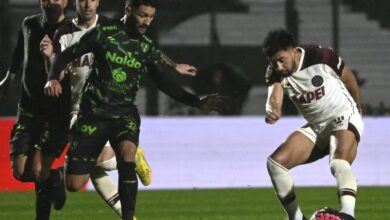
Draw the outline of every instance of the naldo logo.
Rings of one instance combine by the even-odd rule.
[[[112,73],[112,76],[114,80],[118,83],[121,83],[125,81],[126,80],[126,76],[127,76],[125,72],[121,70],[123,69],[121,68],[117,68],[119,69],[114,69]]]
[[[142,65],[135,57],[133,57],[131,52],[126,52],[128,53],[124,56],[121,56],[115,53],[116,52],[112,53],[109,51],[107,51],[106,55],[106,59],[114,63],[127,66],[131,68],[139,69],[143,66]]]

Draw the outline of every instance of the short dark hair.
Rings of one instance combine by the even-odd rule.
[[[129,5],[133,8],[137,8],[141,5],[151,6],[152,7],[157,8],[157,0],[126,0],[126,4]]]
[[[291,33],[284,29],[277,29],[268,33],[263,43],[263,52],[266,56],[271,57],[281,50],[285,50],[290,47],[296,47],[296,42],[294,37]]]

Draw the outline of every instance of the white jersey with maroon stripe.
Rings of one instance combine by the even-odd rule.
[[[83,55],[79,58],[73,61],[67,68],[67,74],[71,74],[70,79],[71,84],[72,102],[72,114],[77,114],[79,107],[79,98],[83,88],[86,80],[90,72],[92,64],[93,57],[92,53],[88,53]],[[79,25],[77,18],[72,19],[72,22],[66,25],[59,29],[55,37],[54,42],[58,44],[54,46],[56,52],[65,50],[67,48],[78,42],[83,35],[88,31],[96,26],[99,18],[97,14],[95,21],[90,27],[86,28]]]
[[[317,45],[309,45],[296,48],[303,53],[297,71],[286,77],[281,76],[273,69],[269,66],[266,75],[266,81],[268,85],[275,82],[280,82],[284,90],[284,93],[288,95],[298,109],[309,123],[313,123],[317,124],[338,116],[341,112],[357,112],[356,104],[346,88],[340,78],[344,67],[344,63],[342,59],[334,53],[332,49],[328,48],[323,48]]]

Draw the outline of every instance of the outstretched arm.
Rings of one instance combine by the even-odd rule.
[[[269,85],[268,88],[268,93],[266,105],[266,117],[265,119],[266,123],[270,124],[274,124],[281,116],[281,111],[283,99],[283,89],[280,83],[279,82],[275,82],[275,83]]]
[[[345,85],[348,91],[349,92],[356,103],[357,105],[357,107],[360,113],[362,113],[360,98],[360,91],[356,78],[350,68],[346,65],[345,65],[343,70],[342,72],[341,79]]]
[[[173,68],[179,73],[184,75],[195,76],[197,72],[197,69],[193,66],[186,64],[178,64],[173,61],[167,55],[162,52],[161,53],[161,62]]]
[[[201,99],[185,90],[178,84],[166,76],[166,74],[162,72],[156,64],[148,65],[148,72],[151,78],[157,87],[159,89],[174,99],[192,107],[196,107],[206,112],[215,111],[220,112],[229,107],[227,98],[222,96],[217,95],[213,95],[207,96]]]

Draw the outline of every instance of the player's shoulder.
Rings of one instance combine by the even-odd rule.
[[[329,47],[325,47],[320,45],[310,44],[306,44],[308,45],[304,45],[300,46],[305,50],[305,56],[314,58],[319,59],[330,56],[335,55],[333,48]]]
[[[96,27],[99,31],[108,32],[115,31],[120,31],[118,30],[122,29],[123,23],[122,24],[119,20],[109,19],[105,17],[98,20],[98,25],[97,23]],[[100,19],[100,16],[99,17]]]
[[[77,27],[72,20],[67,20],[65,23],[56,30],[56,35],[61,36],[67,34],[74,33],[72,32],[80,31],[80,28]]]
[[[25,17],[23,20],[22,24],[25,25],[31,25],[35,23],[40,23],[42,20],[43,19],[42,14],[33,14],[35,15],[30,15]]]
[[[324,64],[332,66],[334,64],[338,62],[340,58],[339,57],[331,47],[324,47],[320,45],[302,45],[301,47],[304,51],[304,62],[302,68],[302,69],[318,64]]]
[[[141,38],[141,40],[145,43],[153,45],[154,44],[153,40],[144,34],[143,34]]]

